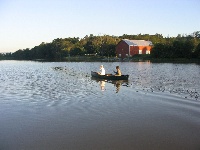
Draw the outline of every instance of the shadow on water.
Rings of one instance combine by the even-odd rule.
[[[91,79],[97,82],[97,84],[98,82],[101,90],[102,91],[106,90],[105,89],[106,83],[111,84],[113,84],[116,89],[116,93],[118,93],[120,91],[120,87],[123,86],[129,86],[128,80],[109,80],[101,79],[93,77],[91,77]]]

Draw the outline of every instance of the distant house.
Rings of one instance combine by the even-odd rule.
[[[118,43],[116,47],[116,51],[117,57],[125,58],[126,57],[130,57],[136,54],[150,54],[150,53],[152,47],[152,43],[151,41],[139,40],[132,40],[124,39],[122,40]]]

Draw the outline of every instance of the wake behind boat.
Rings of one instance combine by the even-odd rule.
[[[110,80],[128,80],[129,76],[130,75],[124,75],[118,76],[111,74],[100,75],[96,72],[91,71],[91,76],[96,78]]]

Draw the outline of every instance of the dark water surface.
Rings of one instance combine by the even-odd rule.
[[[153,63],[145,62],[116,62],[112,63],[86,62],[79,63],[71,62],[50,62],[14,61],[0,61],[0,150],[87,150],[167,150],[200,150],[200,65],[193,64]],[[116,81],[118,82],[106,81],[98,81],[91,78],[90,71],[98,71],[100,64],[104,65],[107,73],[112,73],[116,65],[120,65],[122,73],[129,74],[130,78],[128,82]]]

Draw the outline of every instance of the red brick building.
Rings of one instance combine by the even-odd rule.
[[[124,39],[122,40],[118,43],[116,47],[116,51],[117,57],[125,58],[126,57],[130,57],[136,54],[150,54],[150,53],[152,47],[152,43],[151,41],[139,40],[132,40]]]

